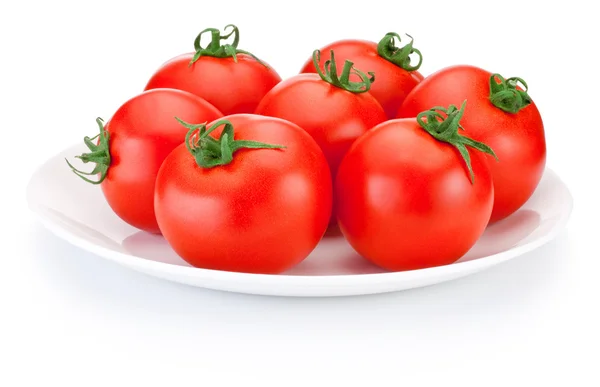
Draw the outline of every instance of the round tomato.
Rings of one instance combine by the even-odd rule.
[[[465,254],[475,243],[483,233],[489,220],[493,203],[493,187],[488,162],[481,151],[493,154],[489,147],[458,134],[459,121],[464,109],[464,103],[460,111],[453,105],[446,109],[437,107],[421,113],[417,118],[395,119],[380,124],[356,141],[341,163],[335,184],[335,191],[339,226],[344,236],[358,253],[378,266],[391,271],[414,270],[453,263]]]
[[[387,33],[379,43],[362,40],[344,40],[335,42],[324,47],[320,50],[328,53],[333,50],[339,60],[351,60],[359,69],[368,69],[374,73],[377,81],[373,85],[370,92],[380,103],[384,109],[388,118],[394,118],[405,97],[424,77],[418,72],[422,59],[420,51],[414,48],[412,40],[406,45],[402,47],[396,47],[395,40],[400,41],[400,36],[396,33]],[[328,56],[323,56],[318,64],[309,59],[302,68],[300,73],[314,73],[327,61],[332,59]],[[415,54],[419,57],[417,65],[411,65],[410,54]],[[339,67],[337,71],[343,71]]]
[[[544,127],[540,112],[527,93],[525,82],[519,78],[505,79],[501,76],[473,66],[460,65],[443,69],[429,76],[411,92],[398,112],[397,117],[413,117],[428,106],[455,104],[467,98],[469,106],[461,123],[469,136],[490,146],[498,156],[499,162],[490,164],[495,190],[495,202],[490,222],[495,222],[508,216],[520,208],[532,195],[542,177],[546,162],[546,145]],[[525,89],[519,87],[517,83],[522,83]]]
[[[297,125],[281,119],[248,114],[229,115],[208,125],[186,125],[189,129],[187,140],[167,157],[157,177],[155,196],[155,206],[158,222],[166,240],[182,258],[195,267],[228,271],[272,274],[282,272],[302,261],[314,249],[325,233],[331,210],[332,185],[326,160],[315,141]]]
[[[252,113],[264,95],[274,86],[282,80],[278,73],[267,64],[253,55],[237,48],[239,40],[239,32],[237,26],[227,25],[233,30],[225,36],[221,35],[218,29],[210,28],[206,29],[199,34],[195,41],[195,53],[189,53],[178,56],[163,64],[152,76],[146,86],[145,90],[157,88],[173,88],[188,91],[205,99],[216,107],[226,115],[238,113]],[[207,47],[202,47],[200,40],[205,33],[210,33],[212,40]],[[234,35],[234,43],[221,45],[220,41],[230,37]]]
[[[76,156],[86,163],[95,163],[96,166],[92,172],[79,171],[69,164],[74,172],[88,182],[100,185],[107,202],[115,213],[124,221],[137,228],[154,233],[160,232],[155,216],[153,201],[156,176],[161,165],[166,156],[185,139],[186,131],[174,117],[176,116],[198,122],[214,120],[222,116],[220,111],[203,99],[187,92],[171,89],[157,89],[141,93],[127,101],[117,110],[106,125],[98,118],[100,134],[93,138],[86,137],[85,142],[91,152]],[[99,176],[99,180],[93,180],[85,176]]]
[[[331,61],[325,68],[324,73],[319,67],[318,74],[301,74],[287,79],[272,89],[263,99],[256,110],[257,114],[282,118],[294,123],[308,132],[319,145],[327,158],[333,180],[337,172],[338,166],[346,152],[357,138],[376,125],[386,120],[385,112],[376,99],[368,93],[372,81],[367,74],[353,67],[353,63],[347,60],[340,77],[333,70],[336,66],[334,54],[331,52]],[[348,81],[351,72],[360,77],[358,82]],[[318,50],[312,53],[316,64],[320,54]],[[335,224],[335,214],[332,213],[331,223]]]

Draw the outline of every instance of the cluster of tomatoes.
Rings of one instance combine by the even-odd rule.
[[[521,78],[506,78],[473,66],[450,66],[425,77],[418,72],[423,56],[410,42],[400,47],[400,35],[388,32],[378,43],[360,40],[343,40],[314,51],[298,75],[283,80],[268,63],[239,47],[239,28],[229,24],[224,33],[212,27],[201,32],[195,41],[195,52],[178,56],[163,64],[149,80],[143,92],[125,102],[106,123],[98,117],[99,135],[84,140],[90,151],[75,157],[96,164],[92,172],[83,172],[68,164],[83,180],[100,185],[110,207],[124,221],[144,231],[162,234],[175,251],[192,266],[220,270],[271,274],[283,272],[305,259],[330,230],[338,230],[359,254],[388,271],[409,270],[454,263],[474,245],[489,224],[509,216],[527,201],[540,181],[545,166],[546,148],[542,119]],[[203,48],[200,38],[210,34],[210,43]]]

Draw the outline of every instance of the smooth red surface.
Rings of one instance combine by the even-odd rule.
[[[469,150],[476,179],[472,185],[465,163],[456,149],[451,145],[437,141],[417,124],[416,119],[388,120],[379,125],[357,140],[341,163],[335,185],[335,191],[339,224],[342,233],[359,254],[381,267],[391,271],[412,270],[453,263],[465,254],[475,243],[485,230],[492,210],[493,194],[491,175],[484,156],[479,151]]]
[[[162,162],[173,149],[184,141],[187,130],[174,118],[176,116],[187,122],[198,123],[214,120],[222,116],[221,112],[204,100],[192,94],[183,91],[171,89],[157,89],[139,94],[125,102],[114,114],[104,127],[109,133],[109,143],[111,162],[106,178],[101,185],[104,194],[108,203],[115,213],[126,222],[137,228],[154,233],[160,233],[154,211],[153,200],[155,179]]]
[[[520,208],[532,195],[540,181],[546,164],[546,151],[545,132],[541,116],[534,102],[515,114],[505,112],[492,104],[489,99],[490,92],[489,83],[491,72],[475,67],[462,65],[445,68],[429,76],[411,92],[398,112],[397,117],[414,117],[421,112],[437,105],[446,106],[453,104],[459,107],[466,98],[466,110],[461,122],[465,129],[464,134],[490,146],[498,156],[499,162],[495,161],[492,156],[488,156],[494,182],[495,200],[491,222],[495,222],[508,216]]]
[[[295,265],[308,256],[324,235],[331,212],[332,186],[326,159],[316,143],[306,132],[293,123],[277,118],[243,114],[225,117],[234,125],[234,138],[283,145],[286,149],[242,149],[235,153],[230,164],[207,169],[200,168],[183,143],[167,157],[158,175],[155,196],[155,207],[159,224],[165,238],[179,255],[193,266],[228,271],[259,273],[279,273]],[[221,130],[215,130],[214,137],[218,136]]]
[[[409,72],[379,56],[377,52],[377,43],[361,40],[342,40],[321,48],[320,65],[322,69],[326,60],[330,60],[330,50],[334,50],[338,73],[341,74],[346,59],[352,60],[356,68],[366,73],[375,72],[375,79],[369,92],[378,100],[384,109],[388,118],[394,118],[405,97],[424,77],[417,71]],[[317,73],[311,56],[301,69],[301,73]],[[351,80],[358,81],[357,75],[352,75]]]
[[[238,113],[253,113],[256,107],[265,94],[282,79],[275,70],[262,64],[246,54],[237,54],[237,64],[232,57],[224,58],[218,58],[207,56],[200,57],[194,64],[188,66],[194,54],[188,53],[174,58],[162,65],[152,76],[148,82],[145,89],[162,88],[173,88],[188,91],[205,99],[226,115]]]
[[[353,93],[334,86],[324,81],[316,74],[300,74],[283,81],[269,92],[261,102],[256,110],[257,114],[282,118],[295,123],[308,132],[320,146],[326,156],[333,180],[337,172],[338,166],[348,149],[357,138],[376,125],[386,120],[385,112],[376,99],[368,93]],[[335,223],[335,213],[332,212],[332,223]]]

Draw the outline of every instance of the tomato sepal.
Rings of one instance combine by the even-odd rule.
[[[354,67],[354,63],[350,60],[346,60],[340,77],[338,76],[337,69],[337,65],[335,60],[334,51],[330,49],[330,59],[324,63],[323,69],[319,66],[321,55],[320,49],[313,52],[313,62],[318,74],[322,80],[342,89],[354,93],[363,93],[369,91],[373,82],[375,81],[375,76],[374,72],[370,72],[366,73]],[[357,82],[350,81],[350,74],[356,74],[361,80]]]
[[[389,32],[378,42],[377,49],[379,56],[401,68],[409,72],[418,70],[421,66],[423,58],[421,51],[413,47],[414,40],[411,35],[405,34],[410,38],[410,42],[401,47],[396,47],[396,38],[400,43],[401,39],[399,34],[395,32]],[[415,65],[411,65],[411,57],[414,53],[418,56],[418,63]]]
[[[496,72],[490,76],[490,102],[505,112],[516,114],[522,109],[531,104],[532,100],[528,93],[528,84],[521,78],[517,77],[513,77],[506,79]],[[521,90],[517,89],[520,83],[524,88]]]
[[[191,124],[184,121],[177,117],[175,117],[179,123],[188,129],[185,139],[185,144],[189,152],[193,155],[198,166],[202,168],[212,168],[218,166],[227,165],[233,161],[233,154],[241,149],[281,149],[286,148],[285,146],[246,140],[236,140],[234,137],[234,127],[230,120],[224,119],[217,121],[207,129],[207,123],[195,124]],[[210,136],[212,132],[223,125],[224,127],[218,140]]]
[[[96,120],[99,128],[99,134],[91,138],[88,136],[84,137],[84,142],[90,151],[89,153],[83,153],[74,157],[81,159],[83,163],[94,163],[96,164],[94,168],[91,172],[82,171],[73,166],[67,159],[65,159],[68,165],[75,174],[86,182],[97,185],[102,183],[106,178],[111,161],[111,157],[109,147],[109,133],[104,127],[104,123],[102,118],[98,117]],[[99,180],[92,180],[85,176],[96,176],[100,175]],[[97,144],[92,141],[99,139]]]
[[[493,156],[498,162],[498,158],[492,149],[487,145],[483,143],[462,135],[459,133],[459,129],[465,130],[460,123],[461,118],[463,117],[467,101],[464,100],[459,110],[455,105],[451,105],[447,108],[440,106],[436,106],[429,109],[418,114],[416,118],[419,125],[438,141],[445,142],[453,146],[458,150],[465,162],[469,172],[471,183],[474,183],[474,173],[472,168],[470,155],[466,147],[470,147]]]
[[[191,66],[203,56],[209,56],[219,58],[225,58],[232,57],[234,62],[238,63],[237,56],[239,54],[244,54],[251,57],[266,67],[269,66],[253,54],[247,51],[239,49],[237,47],[239,43],[239,31],[238,27],[232,24],[225,26],[224,31],[231,27],[231,32],[222,35],[220,30],[215,28],[207,28],[199,33],[194,42],[195,53],[187,66]],[[207,33],[211,33],[211,41],[206,47],[202,47],[201,42],[201,37]],[[221,44],[221,41],[230,38],[233,34],[233,43]]]

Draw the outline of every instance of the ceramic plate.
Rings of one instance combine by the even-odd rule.
[[[504,220],[489,227],[479,241],[464,257],[454,264],[426,269],[401,272],[385,272],[357,255],[342,237],[326,237],[306,260],[282,275],[259,275],[201,269],[192,267],[176,255],[161,236],[151,235],[127,225],[111,211],[103,196],[100,187],[85,183],[74,176],[65,163],[65,159],[86,150],[83,144],[67,149],[46,162],[33,175],[27,188],[27,197],[30,208],[53,233],[80,248],[94,253],[101,257],[138,271],[167,280],[205,288],[253,294],[289,296],[346,296],[389,292],[431,285],[466,276],[529,252],[554,238],[567,222],[572,208],[572,198],[567,188],[557,175],[550,170],[546,171],[541,182],[533,196],[520,210]]]

